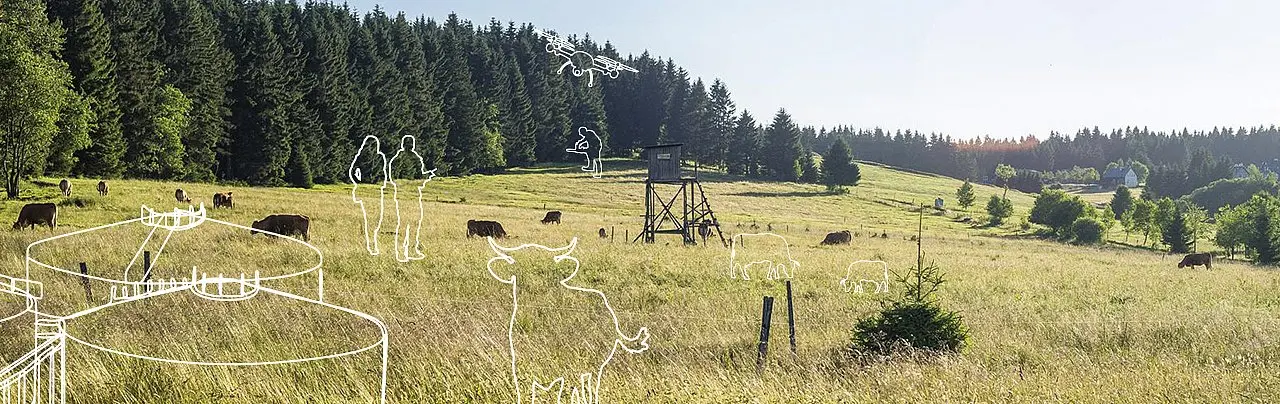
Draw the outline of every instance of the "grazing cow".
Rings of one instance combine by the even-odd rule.
[[[64,178],[59,182],[59,186],[60,190],[63,195],[68,197],[71,195],[72,185],[69,180]]]
[[[1191,267],[1193,270],[1195,266],[1203,265],[1208,269],[1212,269],[1212,263],[1211,265],[1212,257],[1210,253],[1196,253],[1186,255],[1178,265],[1178,268]]]
[[[839,284],[845,292],[862,293],[868,293],[863,285],[868,285],[874,287],[870,293],[887,293],[889,288],[889,278],[887,265],[884,261],[868,260],[859,260],[850,264],[847,269],[845,277],[840,280]],[[855,279],[854,276],[855,267],[859,268],[858,271],[863,275]],[[879,264],[878,268],[858,264]]]
[[[847,230],[843,231],[828,233],[820,244],[823,245],[827,245],[850,244],[852,239],[852,233]]]
[[[215,193],[213,196],[213,207],[216,208],[222,207],[233,208],[232,192],[225,193]]]
[[[192,200],[182,188],[176,188],[174,195],[177,202],[183,202],[190,203]]]
[[[104,181],[100,181],[97,185],[97,190],[101,196],[105,196],[108,195],[109,189],[108,184]]]
[[[21,209],[17,220],[13,225],[13,229],[18,230],[36,226],[42,224],[48,225],[51,229],[56,226],[57,206],[52,203],[33,203],[24,205]]]
[[[698,234],[701,238],[704,245],[706,246],[707,240],[711,233],[711,228],[712,222],[708,219],[703,219],[698,225]]]
[[[467,237],[470,238],[473,236],[503,238],[507,237],[505,230],[499,222],[483,220],[468,220],[467,225]]]
[[[603,239],[604,238],[608,238],[607,233],[605,228],[600,228],[598,231],[599,237]]]
[[[562,213],[559,211],[548,211],[545,215],[541,222],[543,224],[548,224],[552,223],[559,224],[561,223],[561,219]]]
[[[254,221],[251,226],[254,230],[250,233],[255,235],[261,232],[271,232],[269,233],[263,233],[271,237],[275,237],[272,233],[280,235],[289,236],[297,234],[301,235],[304,241],[309,241],[309,219],[306,215],[286,214],[279,214],[275,215],[270,215],[261,220]]]
[[[766,268],[765,275],[766,279],[771,280],[794,277],[795,270],[801,265],[790,256],[788,243],[784,237],[770,233],[760,233],[758,234],[738,234],[734,236],[731,244],[729,272],[731,278],[735,279],[740,275],[743,280],[751,280],[748,268],[758,265]],[[748,247],[743,243],[748,239],[752,240],[752,247]]]
[[[495,255],[486,264],[492,278],[511,287],[512,302],[508,325],[508,351],[517,402],[534,403],[540,402],[590,404],[599,403],[603,371],[619,350],[634,354],[648,350],[648,329],[642,326],[633,334],[624,334],[617,315],[602,291],[575,285],[580,262],[572,256],[578,239],[572,239],[567,246],[556,248],[527,244],[512,248],[499,246],[492,237],[488,242]],[[560,307],[581,307],[586,314],[566,317],[563,313],[543,309],[538,306],[538,301],[553,301]],[[547,260],[556,264],[537,265],[538,260]],[[562,330],[570,330],[567,337]]]

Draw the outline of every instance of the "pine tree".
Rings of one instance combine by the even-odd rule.
[[[735,127],[734,117],[736,108],[727,87],[723,81],[716,79],[711,85],[709,98],[704,115],[707,124],[703,131],[703,142],[706,142],[708,151],[706,156],[708,164],[727,166],[728,152]]]
[[[834,190],[841,189],[845,186],[856,186],[860,180],[860,173],[857,165],[853,163],[851,151],[843,139],[837,139],[830,147],[823,159],[823,171],[825,183],[829,190]]]
[[[443,111],[448,123],[448,151],[445,155],[450,175],[463,175],[470,174],[481,167],[481,160],[485,159],[485,111],[482,107],[480,99],[473,88],[471,74],[469,70],[467,45],[473,32],[469,23],[464,25],[455,14],[451,14],[445,24],[442,45],[444,56],[443,64],[440,69],[444,103]]]
[[[693,153],[692,157],[701,165],[712,165],[717,164],[715,147],[718,140],[714,139],[709,129],[710,124],[707,116],[709,100],[705,84],[699,77],[690,86],[683,113],[686,115],[684,121],[687,126],[685,141]]]
[[[967,179],[958,189],[956,193],[958,203],[963,209],[967,209],[975,203],[976,197],[972,184]]]
[[[348,158],[356,153],[351,137],[352,111],[355,100],[348,72],[348,60],[349,38],[345,33],[347,16],[332,6],[312,6],[304,16],[300,34],[307,57],[305,71],[308,80],[314,84],[304,100],[315,110],[320,132],[319,136],[320,158],[309,163],[314,182],[325,183],[347,182]]]
[[[797,160],[800,167],[801,174],[799,180],[800,182],[809,183],[818,183],[821,179],[822,175],[818,166],[817,162],[814,158],[812,152],[807,151],[803,151],[800,158]]]
[[[284,98],[287,121],[284,125],[290,156],[285,165],[285,180],[290,186],[308,188],[312,186],[314,177],[310,162],[321,158],[320,140],[322,129],[315,109],[305,101],[315,84],[306,70],[308,56],[304,46],[300,27],[303,23],[302,8],[293,0],[286,2],[278,2],[272,7],[274,28],[283,53],[282,73],[286,84]]]
[[[670,88],[661,62],[645,52],[638,59],[636,68],[641,71],[638,75],[636,93],[630,96],[635,97],[634,123],[635,127],[634,137],[624,145],[628,147],[635,147],[659,143],[668,140],[662,137],[664,132],[663,126],[668,108]]]
[[[758,159],[761,139],[757,124],[751,114],[744,109],[734,123],[728,153],[727,171],[731,174],[738,175],[748,175],[753,176],[757,175],[760,162]]]
[[[104,17],[99,0],[65,0],[51,2],[50,13],[57,13],[66,31],[66,41],[62,54],[75,80],[75,86],[83,95],[95,117],[89,131],[90,145],[75,154],[74,173],[91,177],[116,178],[123,173],[122,159],[125,150],[115,73],[116,69],[111,50],[111,33]]]
[[[1113,216],[1118,219],[1133,206],[1133,198],[1131,193],[1127,187],[1120,185],[1117,189],[1110,204],[1110,206]]]
[[[796,170],[796,163],[800,155],[801,147],[799,139],[800,135],[799,129],[785,109],[780,108],[766,132],[764,143],[764,153],[762,161],[769,170],[774,179],[782,181],[795,181],[799,174]]]
[[[289,82],[284,67],[285,60],[284,51],[275,33],[269,10],[264,9],[267,5],[259,4],[250,7],[245,24],[244,43],[238,66],[237,77],[233,85],[232,121],[235,127],[232,145],[235,164],[232,168],[233,178],[242,179],[254,185],[280,186],[286,184],[285,171],[292,153],[288,130],[290,98],[287,87]]]
[[[1253,236],[1246,242],[1255,255],[1255,261],[1262,265],[1273,265],[1280,262],[1280,231],[1277,227],[1276,218],[1280,214],[1280,210],[1274,197],[1268,196],[1261,197],[1255,196],[1255,200],[1262,198],[1256,205],[1253,214]]]
[[[221,36],[212,14],[206,7],[196,0],[174,0],[164,2],[163,12],[164,22],[161,36],[163,44],[160,48],[167,71],[164,81],[173,85],[191,101],[190,123],[181,133],[182,143],[185,154],[183,170],[188,181],[209,181],[213,179],[217,164],[216,153],[218,145],[226,143],[228,134],[226,116],[228,112],[225,104],[226,88],[229,84],[234,63],[229,52],[223,46]]]
[[[505,68],[508,80],[510,98],[504,118],[502,132],[505,138],[505,148],[504,153],[509,164],[513,166],[524,166],[529,165],[535,161],[535,144],[534,132],[538,129],[533,119],[533,108],[529,98],[524,77],[515,58],[514,52],[507,56],[511,63],[506,64]]]
[[[122,115],[120,120],[126,147],[123,160],[125,172],[129,176],[147,178],[160,178],[163,171],[160,153],[165,147],[155,125],[155,116],[162,87],[160,79],[161,63],[156,59],[161,25],[159,0],[106,0],[102,6],[112,33],[112,47],[116,64],[116,80],[119,91],[118,101]]]
[[[1162,241],[1169,246],[1171,253],[1186,253],[1190,251],[1190,247],[1192,243],[1192,231],[1188,225],[1185,211],[1181,209],[1175,209],[1170,215],[1162,230]]]

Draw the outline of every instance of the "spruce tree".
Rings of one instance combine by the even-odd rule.
[[[74,78],[75,86],[84,97],[95,118],[89,129],[90,145],[74,154],[76,162],[72,170],[75,174],[93,177],[118,178],[123,172],[122,158],[125,150],[115,73],[116,69],[111,50],[111,33],[103,14],[99,0],[63,0],[50,3],[52,12],[56,12],[66,30],[66,40],[62,54]]]
[[[447,151],[445,158],[449,166],[449,175],[463,175],[470,174],[480,167],[485,152],[484,143],[485,111],[482,107],[480,99],[473,88],[471,74],[469,70],[467,46],[473,33],[469,23],[465,24],[459,20],[456,14],[450,14],[445,24],[442,45],[444,59],[440,69],[444,103],[443,111],[448,123]]]
[[[1162,241],[1169,246],[1171,253],[1185,253],[1190,252],[1190,247],[1192,243],[1192,229],[1188,226],[1186,214],[1182,209],[1175,209],[1169,217],[1162,230]]]
[[[779,109],[766,132],[762,157],[764,165],[769,169],[773,178],[782,181],[793,181],[797,179],[796,164],[801,152],[800,138],[800,130],[785,109]]]
[[[1248,246],[1255,254],[1255,261],[1262,265],[1272,265],[1280,262],[1280,229],[1277,229],[1276,216],[1280,214],[1280,206],[1278,206],[1275,198],[1271,196],[1255,196],[1254,199],[1260,201],[1255,206],[1253,214],[1253,235],[1246,242]]]
[[[967,209],[975,203],[976,197],[972,184],[967,179],[957,190],[956,194],[958,203],[963,209]]]
[[[706,105],[704,115],[706,122],[703,134],[703,142],[706,142],[708,151],[706,156],[709,164],[727,166],[730,143],[735,127],[735,105],[725,83],[717,78],[710,87],[709,101]]]
[[[757,170],[760,163],[758,159],[758,151],[760,147],[760,138],[758,126],[751,114],[744,109],[741,114],[734,122],[727,158],[727,170],[730,174],[739,175],[748,175],[753,176],[757,174]]]
[[[219,30],[211,12],[197,0],[173,0],[164,2],[161,55],[168,73],[164,77],[164,81],[174,86],[191,101],[189,125],[180,133],[185,156],[182,169],[188,181],[209,181],[213,179],[217,163],[216,152],[220,144],[225,144],[228,139],[225,98],[234,63],[229,52],[224,48]]]
[[[505,138],[505,154],[508,164],[514,166],[526,166],[535,162],[535,143],[534,132],[538,129],[533,119],[533,108],[529,98],[524,77],[520,69],[513,52],[507,58],[512,61],[506,64],[505,68],[509,87],[508,91],[511,95],[504,116],[502,132]]]
[[[813,156],[813,153],[808,151],[803,151],[800,158],[797,160],[800,167],[801,174],[799,180],[800,182],[809,183],[818,183],[821,178],[821,172]]]
[[[836,139],[832,144],[824,156],[822,161],[823,165],[824,182],[827,186],[829,190],[835,190],[843,188],[845,186],[856,186],[860,179],[860,173],[857,166],[853,163],[851,151],[843,139]]]
[[[1110,204],[1110,208],[1114,217],[1118,219],[1133,206],[1134,202],[1132,195],[1128,188],[1122,185],[1117,188],[1117,189]]]
[[[118,102],[122,114],[120,120],[126,148],[123,161],[125,173],[133,177],[152,178],[161,178],[163,171],[160,153],[166,148],[155,126],[155,117],[162,86],[160,81],[161,65],[157,57],[161,24],[159,0],[106,0],[102,6],[112,33],[112,47],[116,64],[116,81],[119,92]]]
[[[309,163],[314,182],[323,183],[347,182],[346,171],[350,162],[346,161],[356,153],[350,133],[352,125],[352,110],[354,101],[348,69],[347,54],[350,40],[345,33],[347,16],[332,5],[318,5],[311,8],[305,13],[300,35],[307,56],[305,73],[313,85],[305,100],[316,111],[319,127],[320,158]]]
[[[233,85],[232,121],[236,128],[231,146],[234,154],[233,178],[244,180],[255,185],[279,186],[285,184],[285,171],[291,156],[291,148],[288,130],[290,97],[287,87],[289,83],[284,67],[285,60],[284,51],[275,33],[268,4],[251,5],[247,16],[243,41],[245,47],[239,59],[237,77]]]

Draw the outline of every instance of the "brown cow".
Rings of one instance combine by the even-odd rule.
[[[501,224],[495,221],[479,220],[468,220],[467,225],[467,237],[470,238],[473,236],[503,238],[507,236],[507,234]]]
[[[299,233],[304,241],[309,241],[309,219],[306,215],[286,214],[280,214],[278,215],[270,215],[261,220],[254,221],[251,227],[255,230],[251,230],[251,234],[257,234],[264,231],[287,236],[291,236]],[[271,233],[266,235],[274,237]]]
[[[562,213],[559,211],[548,211],[545,215],[541,222],[543,224],[549,224],[551,223],[560,224],[561,220]]]
[[[109,189],[108,184],[104,181],[100,181],[97,185],[97,190],[101,196],[105,196],[108,195]]]
[[[213,207],[215,208],[222,207],[233,208],[232,192],[225,193],[215,193],[213,196]]]
[[[696,225],[698,226],[698,233],[702,240],[704,245],[706,244],[707,240],[711,233],[711,229],[710,227],[712,223],[709,219],[705,219]]]
[[[52,203],[34,203],[24,205],[21,209],[17,221],[13,224],[13,229],[17,230],[29,227],[33,228],[40,224],[47,224],[51,229],[56,226],[57,206]]]
[[[607,233],[605,228],[600,228],[598,231],[599,237],[602,238],[608,238]]]
[[[62,194],[69,197],[71,195],[72,185],[69,180],[64,178],[59,183],[59,187]]]
[[[1212,269],[1212,263],[1211,265],[1212,257],[1210,253],[1206,253],[1187,254],[1178,265],[1178,268],[1191,267],[1193,270],[1195,266],[1203,265],[1207,269]]]
[[[823,245],[851,244],[852,235],[850,231],[845,230],[843,231],[828,233],[820,244]]]
[[[183,189],[177,188],[174,195],[177,202],[183,202],[190,203],[192,200]]]

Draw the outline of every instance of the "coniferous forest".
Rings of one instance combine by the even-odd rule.
[[[346,181],[346,167],[363,137],[373,134],[387,146],[405,135],[416,135],[423,158],[442,175],[464,175],[575,158],[563,150],[572,145],[576,127],[593,128],[605,143],[605,156],[635,156],[639,147],[662,142],[686,142],[690,160],[734,174],[777,180],[816,180],[819,163],[810,153],[828,151],[836,138],[844,140],[855,158],[976,180],[990,177],[999,163],[1025,170],[1050,171],[1138,162],[1150,168],[1161,192],[1176,197],[1228,174],[1230,164],[1272,161],[1280,154],[1280,131],[1275,126],[1156,131],[1141,127],[1080,129],[1078,133],[958,140],[944,134],[874,128],[873,124],[818,128],[795,122],[784,108],[760,118],[736,107],[726,82],[695,77],[672,60],[637,49],[620,49],[567,27],[544,27],[493,20],[477,24],[451,13],[439,20],[376,9],[366,12],[326,2],[218,0],[10,0],[0,5],[10,56],[43,68],[49,79],[39,91],[51,100],[42,106],[5,105],[28,114],[11,114],[2,136],[24,140],[5,142],[5,179],[38,175],[241,182],[254,185],[303,187]],[[561,62],[538,34],[545,28],[557,28],[582,51],[615,59],[640,71],[586,84],[588,78],[556,73]],[[9,69],[4,80],[29,80],[35,70]]]

